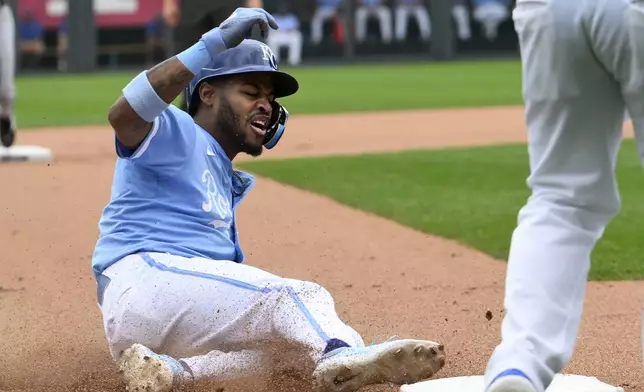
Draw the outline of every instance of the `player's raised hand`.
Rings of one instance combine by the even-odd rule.
[[[259,8],[247,8],[239,7],[229,17],[216,28],[203,35],[202,39],[207,43],[209,52],[211,47],[220,46],[216,44],[223,42],[225,49],[229,49],[238,45],[246,38],[250,37],[252,30],[255,25],[259,26],[263,37],[266,38],[269,27],[275,29],[279,28],[273,16],[263,9]]]
[[[237,8],[219,27],[223,40],[228,48],[235,47],[251,34],[252,29],[255,25],[259,25],[263,38],[267,36],[269,27],[277,30],[279,28],[273,16],[262,8]]]

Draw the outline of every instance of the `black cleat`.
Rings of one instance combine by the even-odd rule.
[[[4,147],[10,147],[14,144],[15,138],[15,130],[13,122],[10,117],[0,117],[0,141]]]

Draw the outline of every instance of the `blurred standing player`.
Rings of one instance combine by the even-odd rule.
[[[14,15],[8,0],[0,0],[0,141],[4,147],[9,147],[13,145],[15,138],[15,125],[13,113],[15,94],[15,35],[16,27]]]
[[[505,314],[502,326],[502,340],[491,356],[485,377],[488,392],[543,392],[572,357],[580,324],[592,250],[621,206],[615,174],[616,159],[621,143],[625,110],[632,118],[640,157],[644,157],[644,15],[644,0],[518,0],[512,16],[519,39],[523,68],[523,94],[525,102],[531,172],[527,182],[533,193],[518,215],[518,225],[513,233],[506,279]]]
[[[110,352],[119,363],[129,391],[165,392],[195,382],[219,383],[292,371],[312,379],[316,392],[350,392],[370,384],[415,382],[430,377],[445,364],[443,346],[427,340],[396,339],[366,347],[360,335],[338,317],[331,294],[315,283],[280,277],[245,264],[236,223],[236,209],[254,186],[253,176],[234,169],[232,161],[240,152],[258,157],[265,148],[273,148],[283,134],[289,114],[276,100],[297,93],[300,84],[293,77],[278,70],[278,64],[270,48],[259,41],[244,39],[257,23],[266,36],[269,27],[278,28],[272,16],[261,9],[239,8],[219,26],[205,34],[188,49],[140,74],[131,81],[109,111],[108,119],[114,130],[117,157],[111,201],[104,210],[99,224],[100,232],[92,263],[97,285],[97,293]],[[189,96],[187,113],[170,104],[186,88]]]

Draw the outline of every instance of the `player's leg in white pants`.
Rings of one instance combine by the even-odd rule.
[[[322,41],[323,35],[323,23],[334,16],[335,12],[334,8],[321,7],[316,9],[311,21],[311,36],[313,44],[318,44]]]
[[[291,65],[299,65],[301,62],[302,38],[302,35],[300,31],[292,31],[288,33],[286,43],[288,47],[288,63]]]
[[[531,379],[537,391],[542,392],[572,357],[580,323],[591,252],[607,225],[621,208],[614,170],[621,139],[626,99],[641,144],[644,139],[644,55],[644,2],[624,0],[586,0],[575,2],[564,0],[519,0],[513,16],[520,43],[523,66],[523,91],[526,108],[531,173],[528,181],[533,193],[521,211],[512,239],[506,280],[505,315],[502,325],[502,341],[491,357],[486,374],[486,386],[505,369],[518,368]]]
[[[474,11],[474,17],[483,25],[485,34],[488,39],[495,39],[498,34],[498,27],[508,16],[508,10],[505,5],[498,3],[487,3],[477,7]]]
[[[370,13],[370,8],[364,7],[358,7],[355,12],[356,39],[357,42],[362,43],[366,39],[367,25],[367,20]]]
[[[424,40],[429,40],[431,33],[431,25],[427,9],[421,5],[409,6],[401,5],[396,8],[396,39],[399,41],[403,41],[406,37],[408,24],[410,15],[413,15],[417,22],[419,27],[421,38]]]
[[[391,43],[393,35],[392,32],[392,13],[390,8],[386,6],[379,6],[375,9],[375,13],[379,20],[382,39],[384,43]]]
[[[314,283],[282,278],[250,266],[233,262],[202,259],[190,259],[163,254],[145,254],[126,257],[103,272],[110,280],[100,302],[108,344],[112,355],[116,360],[121,352],[135,343],[142,344],[157,352],[181,359],[189,366],[196,380],[228,380],[271,372],[276,358],[289,359],[294,362],[279,365],[298,370],[312,370],[325,351],[341,341],[351,346],[363,347],[364,343],[358,333],[341,321],[335,311],[333,298],[325,289]],[[279,356],[271,356],[270,352],[280,352]]]
[[[379,6],[375,8],[360,7],[355,11],[356,34],[356,38],[357,42],[362,42],[366,39],[367,25],[367,21],[369,16],[375,15],[379,19],[381,36],[384,43],[389,43],[392,39],[392,17],[391,10],[385,6]]]
[[[283,37],[283,33],[277,30],[271,31],[266,39],[266,43],[271,49],[279,65],[280,61],[281,63],[280,56],[281,58],[280,51],[282,45]]]
[[[471,30],[468,10],[466,6],[462,4],[455,4],[452,9],[452,15],[456,23],[457,29],[457,35],[459,39],[464,40],[469,40],[471,37]]]
[[[9,6],[0,6],[0,117],[12,117],[15,95],[15,29],[16,29],[14,16]]]
[[[292,30],[294,31],[287,31],[283,32],[277,31],[271,32],[267,39],[267,45],[273,50],[278,62],[280,61],[279,56],[280,49],[285,46],[288,48],[288,61],[289,65],[299,65],[301,61],[302,35],[300,31]]]
[[[426,7],[422,5],[417,5],[412,8],[412,12],[415,17],[419,27],[421,38],[426,41],[430,39],[431,31],[431,25],[428,12]]]
[[[411,11],[410,7],[406,5],[398,5],[395,10],[395,17],[396,39],[399,41],[404,41],[406,37],[409,20],[409,16]]]

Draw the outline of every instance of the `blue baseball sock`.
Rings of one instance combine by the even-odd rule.
[[[339,339],[332,338],[327,341],[327,345],[324,351],[324,355],[325,354],[336,349],[344,347],[350,347],[350,345],[343,341]]]

